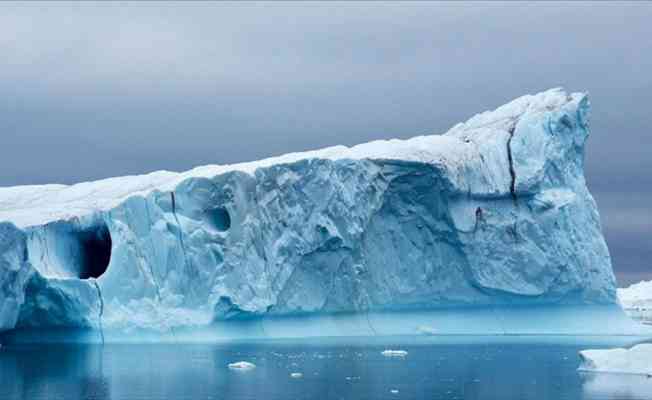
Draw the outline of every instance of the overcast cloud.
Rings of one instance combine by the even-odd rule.
[[[374,139],[438,133],[480,111],[497,107],[512,98],[558,86],[590,93],[593,102],[592,133],[587,152],[587,178],[603,214],[603,224],[621,284],[652,276],[652,217],[652,166],[650,128],[652,121],[652,3],[380,3],[190,3],[79,3],[0,3],[0,146],[0,185],[66,183],[162,169],[183,170],[206,163],[229,163],[336,144],[349,145]]]

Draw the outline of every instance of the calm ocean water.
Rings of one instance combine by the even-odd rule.
[[[0,399],[144,399],[469,399],[558,399],[652,399],[652,379],[631,376],[583,375],[576,371],[579,364],[578,349],[612,347],[613,343],[595,341],[586,344],[580,340],[527,339],[509,338],[498,340],[448,338],[401,342],[358,339],[346,342],[324,340],[318,341],[205,344],[175,344],[39,345],[5,345],[0,351]],[[239,361],[253,362],[258,367],[249,371],[232,371],[226,365]],[[407,357],[388,358],[380,354],[384,349],[399,349],[408,351]],[[301,373],[302,377],[292,377],[291,373]]]

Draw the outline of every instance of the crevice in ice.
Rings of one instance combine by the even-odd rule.
[[[178,228],[178,238],[183,255],[185,265],[187,274],[189,273],[191,268],[189,263],[186,249],[183,238],[182,226],[176,212],[176,203],[175,196],[174,192],[170,192],[171,198],[171,202],[172,212]]]
[[[51,259],[49,250],[47,225],[45,225],[41,227],[42,231],[42,236],[41,236],[43,252],[41,256],[41,260],[40,260],[43,265],[47,264],[47,260]]]
[[[506,228],[506,229],[509,234],[513,239],[515,243],[519,241],[518,226],[516,220],[512,225],[508,225]]]
[[[101,337],[102,345],[105,342],[102,321],[104,309],[104,303],[102,293],[99,285],[97,281],[98,280],[93,279],[92,281],[97,291],[98,297],[100,303],[100,307],[98,317],[98,321],[99,329]]]
[[[481,207],[477,207],[475,213],[475,223],[473,231],[473,233],[476,233],[479,226],[479,225],[483,219],[483,212]]]
[[[515,124],[510,127],[508,131],[509,133],[509,137],[507,141],[507,153],[508,157],[509,171],[511,179],[510,184],[510,194],[513,200],[514,204],[517,204],[516,187],[515,189],[516,181],[516,174],[514,166],[513,157],[511,146],[511,143],[514,136],[515,130],[516,125]]]
[[[198,272],[194,269],[183,239],[183,229],[180,221],[176,212],[176,200],[174,192],[170,192],[171,198],[171,206],[173,215],[177,225],[178,231],[178,238],[182,253],[185,271],[184,276],[187,279],[191,280],[198,276]],[[191,286],[187,293],[187,297],[191,297],[196,298],[196,293]]]
[[[158,282],[158,280],[154,272],[152,265],[148,263],[149,271],[152,277],[152,282],[155,288],[158,301],[160,302],[161,300],[161,293],[160,286]]]
[[[145,260],[145,264],[146,263],[152,278],[153,283],[156,291],[157,298],[160,303],[161,300],[161,294],[160,285],[157,277],[154,272],[154,269],[151,263]],[[145,201],[145,208],[147,215],[147,219],[153,223],[151,216],[149,205],[147,201]],[[140,247],[138,247],[139,255],[141,252]],[[146,259],[140,254],[141,259]]]

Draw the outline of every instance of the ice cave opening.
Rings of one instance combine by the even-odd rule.
[[[112,242],[110,233],[108,228],[104,223],[75,233],[79,241],[80,251],[78,278],[80,279],[99,278],[106,270],[109,264],[111,256]]]
[[[229,213],[227,209],[223,207],[218,207],[212,209],[206,210],[207,216],[210,223],[216,230],[221,231],[226,231],[230,228],[231,224],[231,218]]]

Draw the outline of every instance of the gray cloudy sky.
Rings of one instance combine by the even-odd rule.
[[[349,145],[374,139],[443,132],[457,122],[519,96],[558,86],[591,93],[593,134],[588,145],[587,178],[599,204],[616,271],[621,285],[642,278],[652,279],[652,177],[650,126],[652,122],[652,3],[371,3],[149,3],[0,3],[0,186],[55,182],[66,183],[162,169],[183,170],[206,163],[228,163],[342,143]]]

